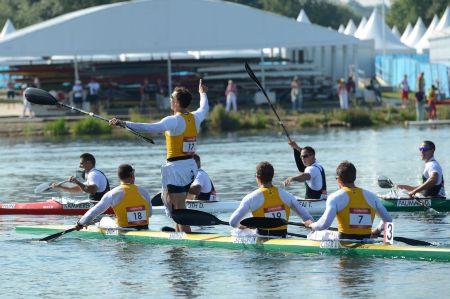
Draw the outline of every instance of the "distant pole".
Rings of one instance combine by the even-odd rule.
[[[168,95],[170,96],[172,92],[172,71],[171,58],[171,54],[172,53],[168,52],[168,58],[167,62],[168,72]]]
[[[382,0],[382,23],[383,21],[382,28],[382,34],[383,48],[382,46],[383,52],[383,57],[386,53],[385,52],[386,43],[385,45],[385,29],[386,25],[385,18],[385,2],[386,1]]]
[[[265,69],[264,60],[264,49],[261,49],[261,54],[260,58],[261,64],[261,75],[262,81],[261,79],[262,87],[265,89],[266,88],[265,83],[265,74],[264,67]]]
[[[74,55],[74,62],[73,60],[74,66],[74,72],[75,82],[79,80],[79,72],[78,68],[77,55]]]

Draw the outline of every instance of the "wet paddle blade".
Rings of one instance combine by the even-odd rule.
[[[283,219],[279,218],[254,217],[250,217],[245,219],[240,222],[241,225],[251,228],[256,228],[265,229],[281,227],[282,226],[287,225],[287,221]]]
[[[389,189],[394,187],[394,186],[391,180],[388,178],[384,176],[381,176],[377,179],[379,187],[386,189]]]
[[[171,214],[172,219],[178,224],[182,225],[195,226],[208,226],[224,224],[222,225],[228,225],[230,224],[219,219],[213,215],[202,211],[187,209],[178,209],[172,211]]]
[[[34,193],[38,194],[41,193],[45,192],[51,189],[50,183],[43,183],[39,185],[35,188]]]
[[[77,229],[74,227],[69,229],[68,229],[64,231],[53,234],[48,236],[38,240],[41,241],[47,241],[45,242],[51,241],[62,236],[63,235],[73,231]]]
[[[30,87],[25,90],[25,98],[30,102],[34,104],[41,105],[57,105],[58,101],[51,94],[46,91],[36,88]]]
[[[400,242],[402,242],[409,245],[416,246],[432,246],[433,244],[428,242],[414,239],[412,239],[404,237],[394,237],[394,240]]]

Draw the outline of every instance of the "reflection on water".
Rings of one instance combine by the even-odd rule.
[[[188,248],[176,246],[165,251],[165,261],[167,264],[169,272],[164,275],[171,285],[171,290],[178,296],[182,296],[186,298],[196,298],[202,294],[202,290],[200,282],[204,279],[204,275],[202,271],[197,271],[196,265],[192,263]]]
[[[338,256],[339,261],[338,266],[338,280],[341,291],[344,298],[360,298],[364,293],[364,298],[373,298],[378,293],[376,289],[374,290],[373,286],[375,285],[373,275],[374,258],[357,258],[344,255],[339,257]]]

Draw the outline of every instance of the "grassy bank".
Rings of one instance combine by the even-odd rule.
[[[318,128],[338,126],[347,127],[360,127],[383,126],[389,125],[402,124],[406,121],[410,121],[415,120],[415,107],[411,105],[405,108],[397,107],[389,105],[378,107],[359,107],[346,110],[337,109],[324,111],[312,112],[295,112],[278,108],[277,111],[285,126],[289,128]],[[268,108],[263,109],[247,110],[235,112],[226,112],[222,105],[216,105],[209,114],[208,118],[202,126],[202,129],[211,132],[229,132],[243,130],[256,130],[268,128],[276,126],[278,122],[272,111]],[[68,122],[63,118],[46,123],[44,130],[45,135],[50,136],[79,135],[103,135],[111,134],[113,130],[107,123],[90,117],[87,117],[74,122]],[[147,122],[156,121],[159,119],[151,119],[136,112],[132,109],[129,114],[129,120],[136,122]],[[438,106],[438,119],[450,119],[450,106]],[[32,134],[28,127],[25,133],[28,135]]]

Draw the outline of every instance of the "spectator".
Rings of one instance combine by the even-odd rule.
[[[406,107],[408,103],[409,97],[409,86],[407,78],[407,75],[405,74],[403,79],[400,84],[400,90],[402,103],[402,107]]]
[[[423,121],[424,119],[424,92],[420,91],[418,91],[415,93],[416,105],[416,120],[419,121]]]
[[[429,106],[428,117],[429,120],[434,120],[437,118],[436,99],[437,94],[436,93],[437,88],[433,84],[429,91],[428,96],[428,102]]]
[[[302,95],[301,84],[299,80],[298,76],[294,76],[292,81],[291,82],[291,96],[292,110],[297,110],[301,108],[302,102]]]
[[[157,79],[157,85],[156,96],[157,108],[161,110],[162,110],[166,109],[164,101],[164,98],[166,94],[166,90],[161,79]]]
[[[80,80],[76,80],[75,84],[72,89],[73,103],[73,105],[77,108],[83,108],[83,90],[82,83]]]
[[[425,92],[425,85],[424,72],[421,72],[418,77],[417,80],[417,90],[421,92]]]
[[[41,86],[40,81],[38,77],[35,77],[33,80],[33,84],[30,86],[37,88],[41,88]]]
[[[88,90],[88,101],[90,102],[91,108],[95,114],[99,114],[99,99],[100,83],[96,82],[94,77],[91,77],[91,81],[87,84]]]
[[[344,79],[343,78],[337,81],[337,92],[339,99],[340,104],[340,108],[346,110],[348,109],[348,94],[346,84]]]
[[[235,83],[231,80],[229,80],[228,83],[225,93],[226,97],[226,111],[229,112],[231,107],[230,108],[231,104],[233,107],[233,111],[236,112],[237,112],[237,87]]]
[[[370,81],[370,89],[372,89],[375,94],[375,98],[377,103],[381,104],[382,102],[382,97],[379,84],[377,80],[376,76],[373,76]]]
[[[14,99],[15,97],[15,84],[13,79],[9,79],[8,83],[7,84],[7,99]]]
[[[352,103],[354,102],[355,98],[356,87],[355,82],[352,77],[353,76],[349,76],[348,79],[346,86],[349,98]]]
[[[141,98],[140,105],[140,112],[143,113],[144,113],[146,104],[150,99],[150,85],[148,79],[149,78],[145,78],[143,83],[141,84],[140,89],[140,94]]]

